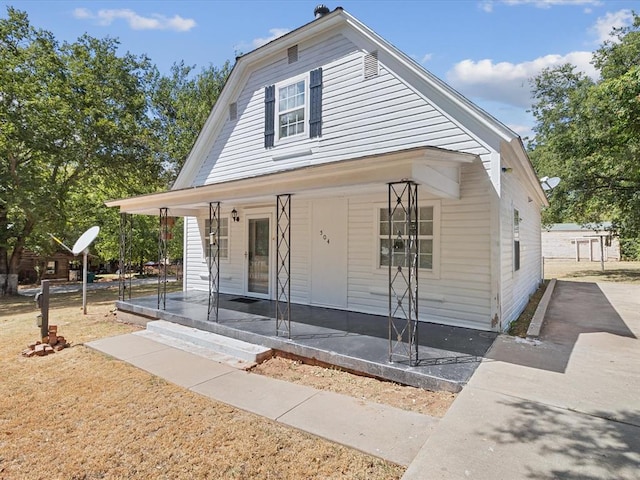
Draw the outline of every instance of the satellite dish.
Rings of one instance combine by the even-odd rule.
[[[541,178],[540,177],[541,187],[542,187],[544,191],[549,191],[556,187],[560,183],[561,179],[558,177],[552,177],[550,178],[546,176]]]
[[[558,177],[551,177],[553,178],[549,178],[546,183],[548,184],[550,188],[555,188],[560,182],[560,178]]]
[[[100,226],[93,226],[83,233],[78,239],[75,243],[72,249],[72,254],[77,255],[81,253],[88,248],[90,244],[94,241],[98,234],[100,230]]]

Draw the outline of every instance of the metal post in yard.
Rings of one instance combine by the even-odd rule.
[[[49,301],[49,280],[41,280],[41,295],[39,301],[41,312],[41,339],[48,336],[48,323]]]

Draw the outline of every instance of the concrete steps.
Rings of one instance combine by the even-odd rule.
[[[239,368],[246,369],[267,359],[272,356],[272,350],[269,348],[194,328],[162,320],[148,322],[144,331],[136,332],[136,334],[204,357]]]

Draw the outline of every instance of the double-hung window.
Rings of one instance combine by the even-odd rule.
[[[277,110],[278,116],[278,137],[280,139],[304,133],[305,131],[306,105],[306,79],[302,79],[292,83],[278,87],[278,106]]]
[[[223,216],[219,218],[219,231],[218,235],[219,247],[219,259],[229,259],[229,236],[228,217]],[[204,224],[203,238],[204,254],[205,258],[208,258],[209,254],[209,243],[215,241],[215,235],[209,236],[210,228],[210,221],[207,217]],[[211,246],[215,249],[215,245]]]
[[[394,266],[407,266],[408,262],[407,255],[407,250],[408,233],[405,212],[398,208],[394,213],[390,225],[389,220],[389,211],[387,207],[380,207],[378,213],[378,257],[377,264],[378,268],[388,267],[390,263]],[[436,271],[437,261],[437,246],[439,231],[439,205],[422,205],[418,207],[417,236],[418,269],[428,271]],[[389,237],[389,228],[391,228],[391,241]]]
[[[265,148],[274,148],[278,142],[283,140],[287,141],[293,137],[302,138],[320,138],[322,134],[322,93],[323,83],[322,68],[318,68],[306,74],[272,85],[265,87],[265,117],[264,140]]]

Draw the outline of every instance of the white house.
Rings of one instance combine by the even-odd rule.
[[[519,136],[427,71],[340,7],[331,12],[321,10],[315,20],[237,59],[228,80],[171,191],[109,202],[123,213],[185,216],[184,289],[226,293],[396,317],[417,315],[417,320],[491,331],[502,331],[518,316],[541,280],[541,206],[548,204]]]
[[[599,262],[601,258],[605,261],[620,261],[620,250],[619,239],[610,234],[611,222],[604,222],[600,224],[591,224],[583,225],[570,223],[553,224],[542,230],[542,254],[545,259],[559,259],[581,261],[590,261]]]

